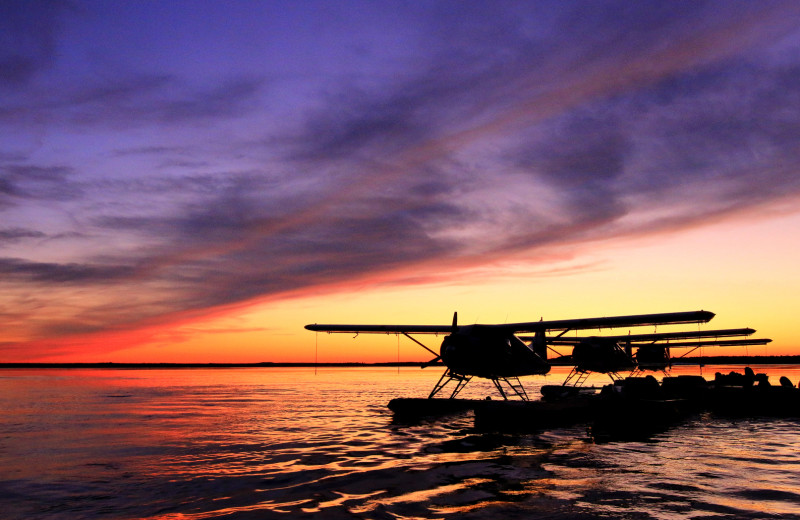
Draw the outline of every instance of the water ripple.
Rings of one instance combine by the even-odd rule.
[[[526,434],[479,433],[472,429],[472,414],[466,413],[440,421],[394,422],[384,403],[399,395],[425,395],[431,383],[429,374],[376,369],[345,369],[314,372],[297,369],[134,371],[84,371],[42,371],[32,375],[10,371],[0,377],[0,490],[0,509],[6,519],[182,519],[359,518],[376,519],[547,518],[552,520],[610,518],[646,519],[709,518],[800,518],[800,431],[797,420],[734,420],[702,415],[644,440],[596,443],[584,425]],[[477,385],[476,394],[491,390]]]

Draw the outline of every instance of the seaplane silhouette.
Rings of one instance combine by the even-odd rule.
[[[631,377],[649,371],[658,371],[666,373],[671,367],[673,358],[670,352],[674,349],[687,349],[677,359],[685,356],[704,346],[714,346],[718,347],[733,346],[761,345],[769,343],[771,339],[762,338],[728,339],[733,337],[750,336],[756,331],[750,328],[690,331],[643,334],[631,334],[616,336],[599,336],[564,338],[552,338],[547,341],[551,351],[559,354],[558,360],[559,364],[570,364],[574,366],[563,385],[580,386],[592,371],[607,374],[615,381],[622,378],[620,371],[631,371]],[[556,349],[561,346],[571,346],[573,350],[570,355],[561,355]]]
[[[714,312],[697,311],[544,321],[502,324],[481,324],[459,325],[456,312],[450,325],[372,325],[316,324],[306,325],[306,329],[319,332],[360,334],[365,333],[397,334],[405,336],[435,356],[423,368],[440,361],[447,367],[428,397],[435,398],[450,382],[455,383],[449,398],[454,399],[473,377],[490,379],[504,400],[509,398],[504,385],[522,400],[528,400],[527,393],[519,380],[520,376],[547,374],[552,367],[547,355],[549,349],[560,355],[553,345],[573,346],[572,356],[561,358],[574,366],[563,385],[581,386],[590,372],[608,373],[614,380],[622,370],[666,370],[671,363],[670,348],[698,347],[705,345],[723,345],[719,339],[699,342],[696,338],[715,338],[748,335],[754,333],[753,329],[731,329],[701,332],[683,332],[618,336],[596,336],[565,339],[565,334],[571,331],[628,327],[706,323],[714,317]],[[445,334],[438,354],[411,335]],[[771,340],[726,340],[725,344],[738,345],[763,343]],[[674,339],[690,339],[694,341],[669,344]]]

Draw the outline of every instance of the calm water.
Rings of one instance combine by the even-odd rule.
[[[584,425],[521,435],[474,432],[471,414],[420,424],[394,424],[385,403],[395,396],[426,397],[440,370],[364,368],[351,369],[270,369],[154,370],[0,370],[0,519],[58,518],[161,519],[427,518],[581,518],[800,518],[800,420],[730,420],[701,415],[643,441],[595,443]],[[561,368],[547,378],[527,378],[528,389],[561,382],[564,374]],[[775,382],[780,374],[800,381],[798,367],[765,368]],[[471,398],[493,394],[487,385],[471,383]]]

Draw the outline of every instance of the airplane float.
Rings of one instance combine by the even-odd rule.
[[[723,346],[765,344],[769,339],[718,339],[751,335],[754,329],[730,329],[706,331],[691,331],[609,336],[595,336],[568,338],[564,335],[571,331],[612,328],[707,323],[715,316],[714,312],[697,311],[513,323],[459,325],[456,312],[450,325],[377,325],[311,324],[304,327],[312,331],[332,333],[355,333],[396,334],[405,336],[436,356],[422,368],[440,361],[447,367],[428,397],[434,399],[451,381],[455,385],[449,399],[454,399],[473,377],[489,379],[504,399],[509,398],[502,382],[522,400],[528,400],[528,396],[519,380],[519,376],[547,374],[552,367],[546,353],[551,350],[574,367],[563,385],[581,386],[590,372],[606,373],[613,379],[619,379],[618,371],[667,370],[671,364],[670,350],[676,348],[690,348],[690,352],[703,346]],[[413,336],[445,334],[438,354]],[[571,356],[563,356],[555,349],[559,346],[572,346]]]

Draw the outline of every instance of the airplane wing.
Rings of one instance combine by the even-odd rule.
[[[719,347],[729,346],[765,345],[773,341],[771,340],[773,339],[762,338],[758,339],[724,340],[698,341],[671,343],[655,343],[654,345],[669,347],[670,349],[681,348],[694,348],[708,346],[721,346]],[[653,345],[652,343],[644,344],[644,346]],[[643,346],[641,345],[634,345],[634,347],[639,346]]]
[[[497,325],[497,326],[518,332],[543,332],[557,330],[567,331],[572,330],[599,329],[633,326],[645,326],[650,325],[704,323],[709,321],[716,315],[710,311],[699,311],[650,314],[624,316],[557,320]]]
[[[352,325],[330,324],[309,324],[304,327],[308,330],[333,333],[380,333],[391,334],[395,333],[402,334],[431,334],[450,333],[453,329],[453,325]]]
[[[476,325],[480,327],[500,329],[515,333],[524,332],[531,333],[558,330],[600,329],[607,328],[669,324],[706,323],[714,317],[714,312],[702,311],[696,311],[623,316],[543,321],[519,323],[487,325]],[[372,333],[431,334],[450,333],[458,327],[454,319],[453,324],[447,325],[360,325],[338,324],[311,324],[304,327],[309,330],[336,333]]]
[[[741,339],[737,340],[726,340],[706,341],[684,342],[676,344],[661,344],[671,349],[676,348],[687,348],[689,349],[676,358],[677,359],[684,358],[696,350],[704,346],[713,346],[717,347],[734,346],[761,345],[765,345],[771,342],[771,339]]]
[[[633,343],[654,342],[685,339],[733,337],[738,336],[749,336],[756,331],[750,328],[742,328],[740,329],[726,329],[716,330],[672,332],[645,334],[635,334],[600,336],[604,339],[614,340],[624,343]],[[566,337],[548,338],[547,343],[555,345],[574,345],[590,339],[584,335],[583,337]],[[532,337],[520,337],[520,339],[527,340],[532,340]]]

